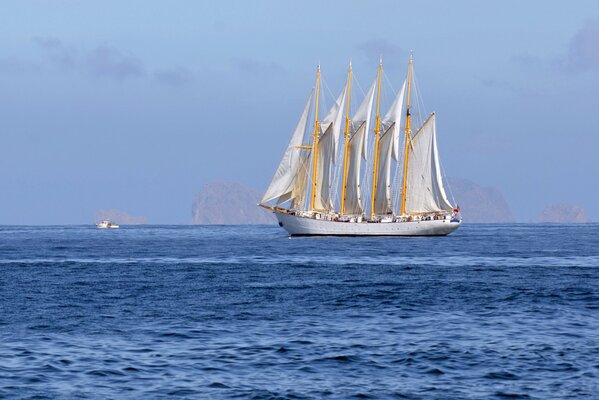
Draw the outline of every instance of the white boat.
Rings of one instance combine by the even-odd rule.
[[[319,119],[320,88],[321,74],[319,65],[317,71],[316,86],[310,95],[287,148],[271,182],[259,205],[274,212],[281,226],[291,235],[347,235],[436,236],[449,234],[458,228],[462,221],[458,207],[449,200],[444,185],[436,138],[436,117],[433,113],[425,119],[421,117],[419,128],[414,132],[411,128],[412,121],[411,94],[413,83],[413,59],[410,55],[407,77],[385,116],[381,115],[381,85],[383,77],[382,61],[380,62],[376,78],[355,112],[351,115],[350,104],[353,73],[350,63],[346,85],[324,119]],[[308,120],[312,111],[314,123],[307,134]],[[343,141],[340,136],[342,124],[344,128]]]
[[[119,225],[111,222],[108,220],[104,220],[101,222],[96,224],[96,227],[102,229],[114,229],[119,228]]]

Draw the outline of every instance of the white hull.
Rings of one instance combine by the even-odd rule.
[[[115,229],[119,228],[119,225],[111,222],[107,220],[105,220],[101,222],[96,224],[96,227],[100,229]]]
[[[343,222],[309,218],[274,211],[280,226],[284,228],[291,236],[312,235],[353,236],[444,236],[456,230],[461,224],[461,220],[448,220],[450,219],[404,222],[379,222],[375,223],[365,222]]]

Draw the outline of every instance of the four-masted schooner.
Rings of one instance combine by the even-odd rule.
[[[381,116],[381,88],[383,75],[382,60],[379,64],[377,76],[354,114],[350,116],[350,103],[352,87],[352,68],[350,63],[346,85],[326,116],[320,120],[319,111],[321,92],[321,71],[318,65],[315,87],[309,97],[283,157],[259,205],[274,212],[281,226],[291,235],[388,235],[411,236],[446,235],[459,228],[461,221],[459,210],[448,199],[444,186],[436,140],[435,113],[431,114],[414,133],[411,127],[411,94],[413,82],[413,58],[410,54],[407,78],[386,114]],[[311,108],[315,116],[311,134],[306,134]],[[405,114],[403,148],[401,148],[401,116]],[[343,124],[343,148],[339,146]],[[392,175],[392,162],[396,167],[395,180]],[[374,122],[372,113],[375,104]]]

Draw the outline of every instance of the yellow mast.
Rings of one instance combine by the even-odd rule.
[[[345,131],[344,133],[345,139],[344,157],[343,172],[342,191],[341,204],[341,208],[340,212],[342,215],[345,214],[345,206],[346,192],[347,180],[348,158],[349,147],[350,119],[349,113],[350,113],[351,86],[352,76],[352,66],[350,61],[348,73],[348,89],[346,103]]]
[[[319,139],[319,128],[318,113],[319,105],[320,83],[320,65],[318,65],[317,72],[316,94],[315,105],[315,118],[312,149],[313,153],[312,181],[312,186],[310,207],[313,211],[315,207],[315,200],[316,190],[317,180],[316,182],[317,174],[318,143]]]
[[[408,163],[409,151],[409,146],[411,137],[410,128],[411,117],[410,110],[410,99],[412,75],[413,61],[413,57],[411,53],[409,63],[407,81],[407,99],[406,112],[405,135],[405,149],[404,154],[403,177],[402,191],[401,204],[401,215],[405,215],[407,182]]]
[[[380,102],[381,92],[382,70],[382,59],[379,65],[378,73],[377,90],[376,122],[374,131],[375,135],[374,164],[373,167],[372,193],[371,196],[371,219],[374,219],[375,213],[375,202],[377,183],[378,155],[379,151],[380,131]]]

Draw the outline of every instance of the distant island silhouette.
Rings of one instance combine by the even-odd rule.
[[[261,195],[258,191],[238,183],[230,182],[211,182],[203,186],[199,192],[195,195],[192,206],[192,224],[275,224],[276,220],[273,214],[257,206],[258,202],[260,201]]]
[[[555,204],[547,206],[541,213],[538,219],[538,222],[547,223],[588,223],[590,220],[585,209],[579,206],[571,204],[562,203],[560,204]]]
[[[204,185],[194,197],[192,207],[192,224],[272,224],[276,223],[274,216],[267,211],[257,206],[262,194],[254,189],[240,183],[216,181]],[[510,207],[499,190],[491,187],[484,187],[464,179],[449,178],[449,185],[454,196],[461,208],[464,219],[468,223],[480,223],[515,222]]]
[[[117,224],[128,225],[139,225],[148,224],[148,218],[144,216],[133,216],[126,212],[121,210],[115,209],[109,209],[105,210],[99,210],[96,214],[94,218],[94,222],[97,223],[104,220],[109,220]]]

